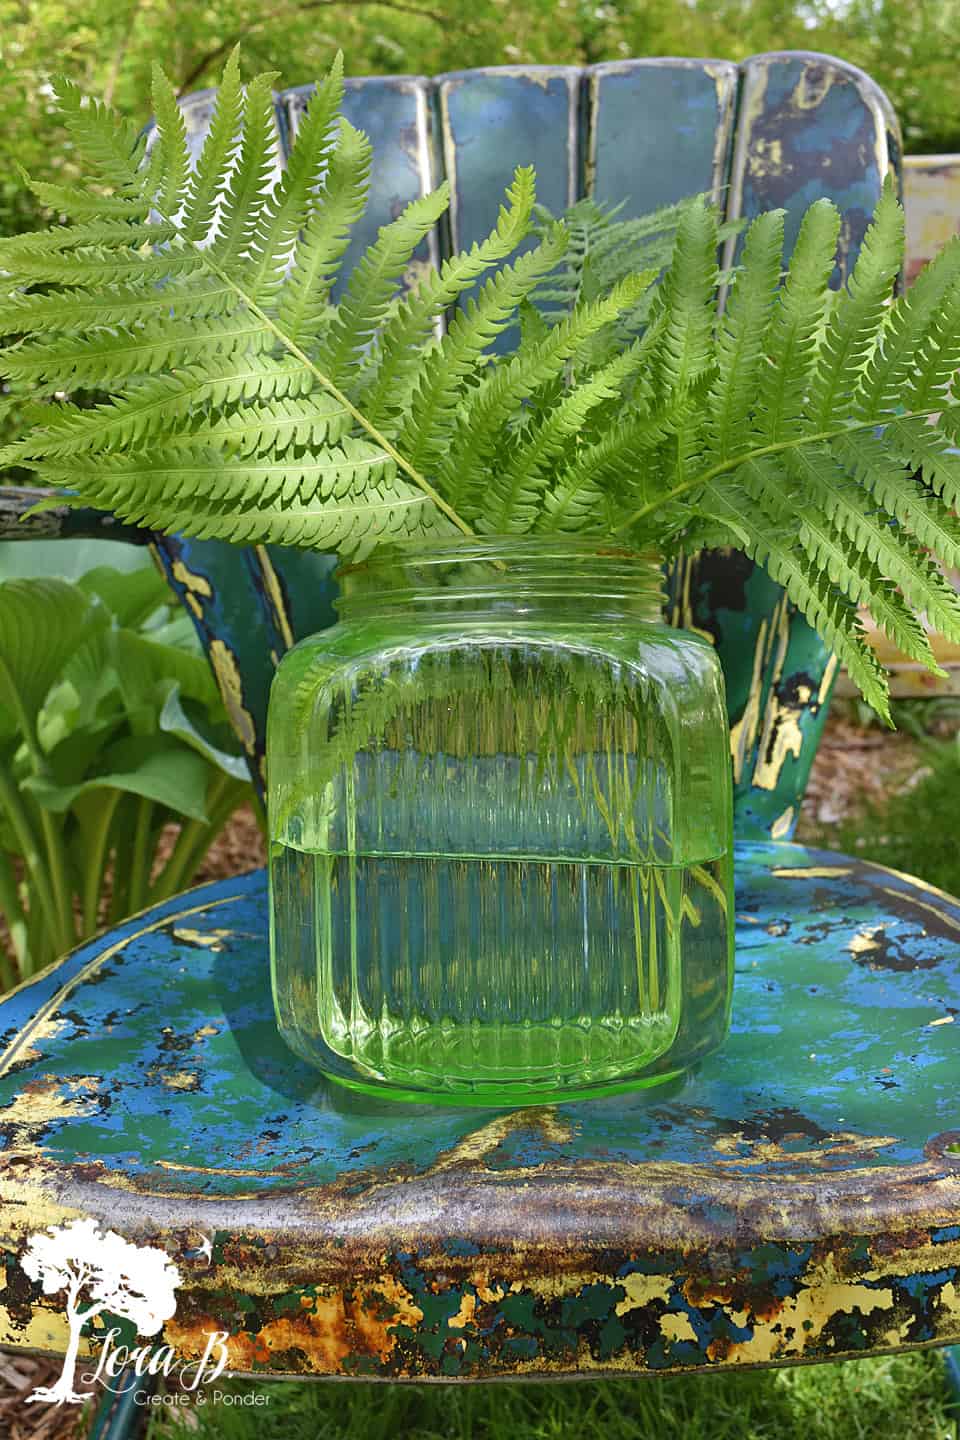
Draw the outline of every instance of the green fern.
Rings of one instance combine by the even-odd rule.
[[[0,241],[1,375],[29,418],[24,434],[0,453],[0,462],[30,468],[70,504],[99,506],[154,529],[249,543],[297,544],[361,557],[379,543],[456,533],[597,534],[671,555],[704,539],[741,547],[768,570],[844,662],[870,702],[886,714],[886,678],[865,641],[858,613],[863,607],[909,657],[935,665],[920,615],[960,642],[960,602],[938,566],[960,566],[960,407],[951,398],[960,360],[960,241],[951,242],[904,297],[893,293],[903,254],[903,216],[891,187],[885,191],[848,284],[833,294],[840,215],[827,200],[810,207],[785,270],[781,213],[762,214],[747,231],[737,269],[721,274],[717,248],[729,234],[703,196],[635,221],[583,200],[559,221],[536,206],[533,171],[518,169],[490,236],[404,287],[417,246],[433,232],[449,201],[445,185],[413,202],[382,231],[347,278],[341,263],[366,203],[371,159],[369,140],[339,116],[344,84],[340,57],[314,92],[279,181],[271,75],[242,86],[236,53],[223,73],[211,126],[194,169],[174,91],[156,70],[152,143],[66,80],[55,84],[61,112],[90,178],[86,186],[33,185],[38,198],[71,217],[65,225]],[[505,354],[492,349],[504,333],[517,337]]]

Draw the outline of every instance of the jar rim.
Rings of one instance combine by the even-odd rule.
[[[661,618],[664,595],[661,555],[653,550],[636,550],[603,536],[493,536],[406,539],[380,547],[364,560],[342,566],[334,574],[342,592],[335,606],[343,619],[386,609],[425,613],[434,608],[482,609],[490,604],[520,609],[574,603],[590,613],[627,611],[650,622]]]
[[[442,566],[472,561],[491,562],[527,559],[547,563],[552,559],[567,561],[577,557],[592,562],[618,562],[642,570],[650,568],[660,575],[662,556],[655,548],[633,549],[612,537],[555,535],[543,536],[499,534],[466,536],[402,537],[379,545],[362,560],[338,566],[334,575],[338,580],[361,575],[400,564]]]

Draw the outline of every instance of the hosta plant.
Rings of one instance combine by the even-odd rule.
[[[42,574],[0,582],[0,911],[10,946],[0,948],[0,989],[26,977],[99,928],[167,896],[188,884],[230,814],[252,794],[244,759],[237,752],[216,686],[186,616],[176,612],[164,579],[152,567],[127,573],[98,565],[73,583]]]
[[[864,640],[857,609],[863,606],[905,654],[935,668],[921,613],[942,633],[960,640],[960,602],[937,565],[960,566],[960,463],[950,450],[960,425],[950,386],[960,360],[960,241],[951,242],[904,296],[894,293],[903,255],[903,215],[891,186],[885,190],[849,281],[838,294],[830,290],[841,216],[826,199],[807,210],[788,268],[783,269],[784,214],[769,211],[750,224],[723,308],[718,308],[718,221],[704,202],[683,209],[670,264],[551,301],[571,241],[567,227],[535,217],[534,174],[519,168],[491,234],[402,292],[411,254],[448,207],[445,183],[386,225],[334,299],[338,268],[365,200],[372,155],[367,138],[338,115],[343,86],[339,59],[313,95],[280,183],[271,184],[274,136],[270,74],[241,87],[236,55],[223,73],[213,121],[195,170],[172,88],[158,69],[153,91],[158,138],[149,150],[132,125],[59,80],[57,98],[89,177],[76,189],[34,183],[38,199],[69,217],[66,224],[0,242],[4,286],[2,371],[19,405],[26,391],[55,402],[30,410],[31,426],[0,457],[72,492],[72,503],[101,506],[149,527],[241,542],[290,543],[358,556],[399,537],[481,533],[594,534],[670,554],[708,544],[734,544],[762,563],[839,655],[871,704],[886,714],[886,677]],[[495,357],[490,345],[520,318],[516,345]],[[536,244],[518,250],[537,219]],[[91,388],[108,398],[86,405]]]

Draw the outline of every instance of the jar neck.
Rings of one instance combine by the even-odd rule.
[[[655,624],[661,620],[664,598],[660,556],[651,551],[638,552],[598,538],[532,537],[472,537],[454,540],[445,537],[381,545],[366,562],[341,567],[336,574],[341,588],[337,606],[341,619],[418,615],[427,620],[451,613],[507,613],[518,619],[564,614],[585,621],[624,618]]]

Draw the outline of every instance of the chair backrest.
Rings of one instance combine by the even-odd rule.
[[[423,258],[441,259],[447,246],[466,247],[489,230],[515,164],[535,164],[539,198],[556,212],[584,194],[625,205],[624,214],[639,214],[696,192],[711,191],[731,218],[781,205],[788,212],[787,241],[792,245],[802,211],[819,196],[830,196],[843,212],[841,255],[833,283],[841,284],[855,258],[888,170],[900,171],[897,121],[885,96],[866,75],[831,57],[799,51],[758,55],[738,65],[719,60],[639,59],[585,67],[545,66],[490,68],[429,77],[394,76],[348,81],[344,113],[370,136],[374,151],[373,187],[367,212],[356,232],[353,255],[409,200],[449,178],[453,196],[448,226],[431,238]],[[715,551],[684,563],[671,578],[672,619],[712,636],[726,674],[735,773],[737,834],[787,839],[792,832],[829,701],[836,661],[765,573],[737,553]],[[333,622],[332,560],[280,548],[237,550],[221,543],[160,538],[157,555],[196,623],[258,783],[262,783],[265,719],[270,678],[280,655],[295,639]],[[312,87],[300,87],[276,94],[276,113],[282,151],[295,133]],[[191,146],[199,150],[213,110],[213,90],[182,100]]]

